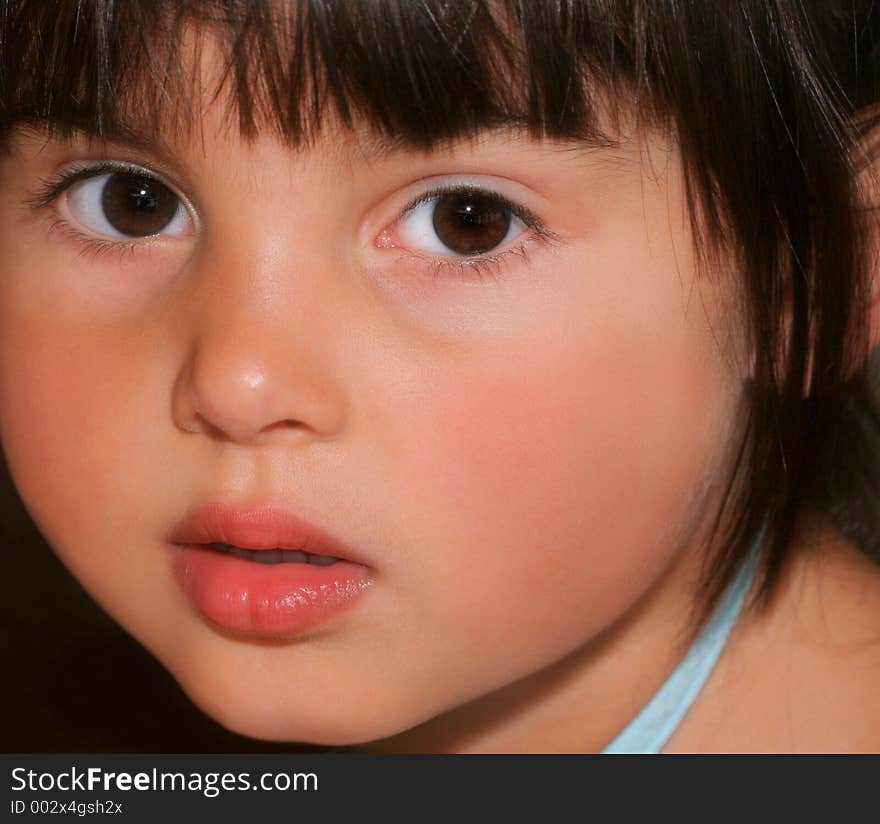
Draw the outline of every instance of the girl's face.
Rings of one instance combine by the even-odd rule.
[[[681,608],[725,474],[743,383],[741,347],[721,276],[695,270],[679,157],[672,143],[656,135],[623,135],[615,148],[535,141],[515,131],[493,132],[428,153],[405,150],[327,124],[314,146],[293,151],[266,132],[249,145],[224,125],[219,102],[206,111],[202,134],[151,147],[122,142],[60,141],[20,130],[1,166],[0,230],[5,272],[0,284],[0,433],[10,472],[31,515],[59,556],[102,606],[165,665],[199,706],[232,730],[260,738],[337,744],[378,740],[442,715],[517,741],[517,714],[482,715],[480,697],[529,689],[535,706],[551,700],[563,681],[607,698],[636,655],[644,668],[659,655],[647,641],[681,626],[654,620]],[[265,565],[204,548],[185,589],[175,531],[188,512],[212,502],[285,508],[349,546],[357,593],[342,608],[284,613],[291,564]],[[80,178],[55,197],[42,196],[46,181],[73,170]],[[275,592],[266,606],[235,576]],[[605,702],[611,732],[628,700]],[[211,612],[211,598],[241,602]],[[630,645],[604,643],[615,632]]]

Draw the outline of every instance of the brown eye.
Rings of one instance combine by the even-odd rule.
[[[460,255],[475,255],[485,253],[501,245],[508,236],[513,218],[510,210],[502,200],[488,193],[472,192],[441,194],[436,200],[432,218],[432,225],[437,237],[448,250]]]
[[[143,176],[129,173],[115,173],[110,176],[104,186],[102,193],[102,208],[111,226],[122,234],[139,237],[157,234],[169,223],[178,210],[179,202],[177,198],[164,184]]]
[[[142,238],[162,233],[182,234],[189,223],[189,215],[180,198],[158,180],[147,175],[133,172],[114,172],[90,178],[70,188],[67,199],[68,206],[76,219],[88,229],[97,234],[112,237]]]

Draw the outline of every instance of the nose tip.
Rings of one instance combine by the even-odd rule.
[[[245,338],[216,337],[203,335],[185,368],[180,371],[174,393],[174,416],[180,428],[189,432],[198,432],[244,444],[259,444],[280,439],[301,440],[304,436],[326,439],[338,430],[343,416],[341,398],[330,387],[330,372],[323,372],[323,378],[317,377],[317,371],[306,363],[303,351],[292,344],[285,346],[283,340],[261,333]]]

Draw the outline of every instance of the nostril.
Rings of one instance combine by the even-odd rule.
[[[277,430],[298,429],[308,428],[307,425],[300,421],[293,419],[286,420],[280,421],[268,425],[261,430],[261,433],[271,433]]]

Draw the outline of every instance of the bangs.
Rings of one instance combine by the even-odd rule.
[[[613,3],[528,3],[475,0],[315,0],[311,2],[116,0],[69,2],[42,1],[7,4],[0,26],[0,97],[4,121],[44,127],[51,133],[67,136],[75,129],[104,138],[135,131],[144,136],[187,130],[200,122],[202,100],[221,98],[243,137],[250,138],[266,128],[294,147],[312,141],[330,113],[347,128],[359,125],[405,145],[429,148],[437,142],[478,133],[482,129],[514,124],[535,135],[603,142],[597,119],[596,90],[628,82],[639,73],[615,32]],[[221,57],[216,77],[203,87],[200,56],[208,36]]]

